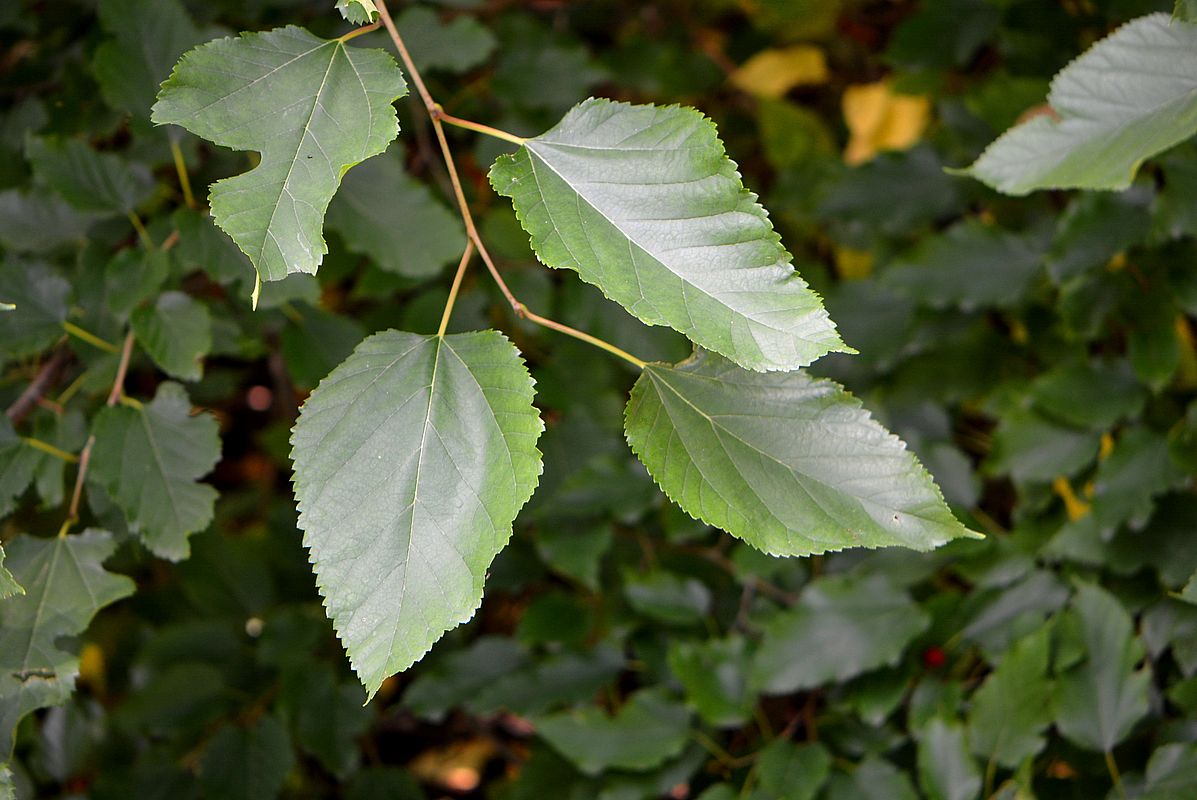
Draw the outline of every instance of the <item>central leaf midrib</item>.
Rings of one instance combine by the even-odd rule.
[[[654,385],[663,384],[675,395],[705,419],[712,427],[723,431],[750,449],[777,464],[793,476],[800,483],[804,480],[808,480],[835,492],[843,492],[861,503],[861,498],[857,495],[846,492],[831,484],[814,476],[799,471],[783,462],[771,454],[746,441],[732,430],[721,424],[682,394],[663,376],[658,377],[652,369],[646,370],[653,379]],[[908,515],[940,527],[944,524],[936,520],[901,509],[883,505],[879,503],[877,505],[891,511]],[[824,509],[832,519],[836,518]]]
[[[613,227],[632,245],[638,248],[668,272],[699,293],[752,323],[781,334],[797,336],[785,329],[771,325],[744,311],[696,283],[685,275],[675,270],[661,257],[623,229],[620,224],[599,208],[578,189],[574,185],[565,175],[558,170],[540,153],[532,146],[534,140],[529,140],[524,146],[528,152],[533,177],[543,201],[547,199],[544,190],[536,173],[536,162],[539,161],[558,177],[573,194]],[[632,268],[639,282],[638,271],[633,261]],[[546,142],[552,146],[560,143]],[[805,341],[813,341],[798,336]],[[703,215],[708,218],[713,215]]]
[[[312,105],[307,119],[300,133],[288,171],[281,185],[268,222],[264,229],[259,249],[259,261],[264,261],[265,244],[268,238],[274,238],[280,256],[284,255],[273,232],[274,222],[284,193],[289,194],[288,186],[304,142],[307,138],[316,109],[320,104],[320,99],[325,87],[333,65],[342,45],[338,42],[332,42],[333,50],[320,85],[312,99]],[[320,45],[299,58],[304,58],[328,45]],[[291,265],[284,259],[285,276],[291,272]],[[295,58],[291,63],[300,60]]]

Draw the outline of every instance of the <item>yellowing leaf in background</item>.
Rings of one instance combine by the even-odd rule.
[[[862,280],[867,278],[872,274],[874,261],[871,251],[836,246],[834,250],[836,270],[842,280]]]
[[[828,80],[829,74],[824,53],[820,48],[810,45],[797,45],[786,48],[761,51],[753,56],[732,74],[731,81],[737,88],[760,97],[779,98],[796,86],[822,84]]]
[[[899,150],[908,148],[919,141],[927,125],[931,101],[925,96],[895,94],[888,80],[875,83],[850,86],[843,92],[842,107],[845,121],[851,135],[844,153],[844,162],[854,165],[865,162],[882,150]]]

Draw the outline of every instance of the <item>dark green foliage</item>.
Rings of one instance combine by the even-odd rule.
[[[590,332],[654,364],[639,374],[606,353],[516,318],[477,262],[466,275],[444,338],[434,337],[464,239],[433,135],[378,32],[336,42],[378,12],[368,0],[0,2],[0,800],[1190,800],[1197,796],[1197,147],[1150,154],[1191,132],[1191,51],[1122,75],[1148,98],[1150,73],[1173,68],[1164,132],[1068,161],[1039,182],[1115,188],[1005,196],[943,169],[974,162],[991,142],[1047,97],[1050,78],[1079,54],[1135,17],[1131,31],[1186,42],[1195,3],[1094,1],[612,0],[593,4],[456,1],[389,4],[435,99],[529,139],[530,147],[447,129],[470,205],[510,288],[533,310]],[[643,211],[645,197],[680,217],[744,213],[705,246],[758,245],[793,319],[812,321],[810,349],[780,337],[750,340],[734,327],[774,322],[778,293],[703,274],[669,227],[612,244],[586,238]],[[286,58],[288,40],[324,58],[289,74],[294,96],[264,91],[235,110],[240,134],[206,105],[152,104],[180,56],[201,44],[223,54],[174,84],[216,86],[235,59]],[[848,87],[887,77],[893,89],[927,97],[928,123],[900,146],[850,167],[840,155],[855,129],[842,105]],[[572,116],[652,137],[693,136],[667,190],[595,188],[637,159],[544,133]],[[820,47],[827,79],[764,100],[736,89],[724,74],[764,51]],[[308,154],[325,157],[320,188],[286,217],[259,212],[280,238],[276,251],[237,212],[239,177],[262,168],[271,209]],[[325,72],[377,70],[377,89],[351,108],[376,136],[341,139],[329,124],[303,139]],[[393,525],[419,499],[409,577],[362,522],[381,496]],[[728,181],[718,203],[693,202],[687,169]],[[293,488],[290,439],[315,454]],[[850,549],[902,539],[912,514],[918,549]],[[682,273],[644,296],[623,278]],[[687,361],[689,332],[726,356]],[[802,372],[748,372],[833,352]],[[534,191],[531,170],[552,166],[566,179]],[[1036,176],[978,173],[1024,192]],[[118,381],[126,332],[133,332],[127,375]]]

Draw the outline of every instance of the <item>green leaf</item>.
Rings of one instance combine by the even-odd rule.
[[[685,689],[688,704],[709,724],[720,727],[735,727],[749,721],[757,698],[747,687],[747,674],[749,662],[746,642],[741,636],[702,642],[676,641],[671,643],[668,652],[668,663],[671,671]]]
[[[1102,40],[1056,75],[1046,100],[1057,116],[1039,115],[1005,132],[964,172],[1005,193],[1022,195],[1037,189],[1058,188],[1126,189],[1143,160],[1193,135],[1197,128],[1197,28],[1185,23],[1172,23],[1166,14],[1156,13],[1132,21]]]
[[[161,82],[169,76],[172,67],[183,52],[200,43],[203,37],[178,0],[101,0],[98,9],[100,23],[109,38],[97,48],[93,60],[93,72],[108,105],[147,121]]]
[[[223,146],[238,150],[257,150],[262,161],[252,172],[213,183],[209,198],[214,220],[247,254],[263,280],[280,280],[292,272],[315,273],[327,249],[322,233],[324,214],[346,171],[359,162],[383,152],[399,131],[392,102],[406,93],[406,85],[394,61],[382,51],[351,48],[337,40],[323,40],[298,27],[289,27],[212,41],[185,54],[163,86],[151,117],[156,124],[172,123]]]
[[[344,19],[353,24],[362,25],[373,23],[377,19],[378,11],[373,0],[337,0],[335,8],[342,14]]]
[[[1136,800],[1187,800],[1197,795],[1197,748],[1190,743],[1174,743],[1161,746],[1153,752],[1147,766],[1143,793],[1137,795]]]
[[[6,760],[12,748],[12,731],[17,722],[31,710],[65,702],[73,690],[79,666],[77,655],[59,647],[63,638],[82,634],[99,609],[133,593],[134,585],[130,579],[107,572],[102,565],[117,547],[109,532],[91,529],[77,535],[44,539],[21,535],[9,542],[7,564],[16,580],[29,588],[25,594],[0,601],[0,759]]]
[[[1039,375],[1030,386],[1029,395],[1038,409],[1057,420],[1071,425],[1105,431],[1124,418],[1137,415],[1146,401],[1147,393],[1136,379],[1126,360],[1108,361],[1086,360],[1065,361]]]
[[[412,6],[405,10],[394,22],[407,44],[411,57],[421,71],[439,69],[454,73],[463,73],[484,63],[496,49],[498,43],[493,33],[473,16],[465,14],[454,17],[449,23],[443,23],[435,11],[423,6]]]
[[[537,733],[557,751],[586,775],[597,775],[608,769],[645,770],[658,766],[681,753],[688,739],[689,729],[689,714],[685,707],[672,700],[660,689],[647,689],[634,693],[614,716],[609,716],[600,709],[592,706],[533,719]]]
[[[137,339],[157,365],[165,372],[173,377],[188,381],[199,381],[203,375],[202,359],[212,349],[212,321],[206,305],[181,292],[170,291],[160,294],[152,306],[142,306],[134,310],[131,317],[133,329]]]
[[[1151,670],[1146,667],[1136,670],[1136,665],[1144,656],[1143,648],[1134,634],[1133,621],[1122,604],[1106,591],[1093,585],[1080,583],[1071,605],[1071,612],[1077,624],[1084,649],[1084,661],[1059,676],[1055,720],[1060,733],[1078,746],[1108,753],[1129,734],[1136,723],[1148,713]]]
[[[366,332],[362,325],[350,317],[332,314],[300,303],[296,307],[298,317],[295,324],[286,326],[281,335],[281,351],[286,362],[289,374],[298,386],[305,388],[313,388],[333,369],[352,353],[355,346],[365,338]]]
[[[437,274],[448,264],[456,262],[464,251],[466,240],[461,220],[435,198],[428,187],[412,178],[406,171],[397,153],[388,152],[363,164],[346,174],[341,189],[328,208],[328,226],[340,233],[350,251],[366,255],[383,270],[413,278],[427,278]]]
[[[797,745],[783,739],[777,739],[760,751],[756,767],[758,785],[750,800],[814,800],[829,776],[833,758],[826,748],[817,743]]]
[[[909,643],[929,627],[930,619],[908,596],[879,574],[862,578],[835,576],[822,578],[806,587],[796,607],[777,614],[765,625],[764,637],[752,665],[751,684],[770,694],[783,694],[832,682],[842,682],[879,667],[897,664]]]
[[[1083,193],[1073,198],[1060,218],[1047,257],[1047,269],[1054,282],[1060,284],[1106,265],[1117,255],[1142,242],[1150,229],[1151,221],[1149,206],[1152,199],[1151,193],[1135,187],[1122,193]]]
[[[964,728],[957,722],[934,718],[919,732],[918,763],[919,781],[928,800],[976,800],[981,792],[982,784],[981,773],[967,746]]]
[[[853,547],[905,546],[926,551],[968,532],[950,513],[933,481],[904,444],[872,419],[857,400],[830,381],[814,379],[802,372],[761,374],[743,370],[715,355],[701,351],[680,365],[649,364],[632,390],[625,417],[625,428],[630,446],[665,492],[690,515],[716,526],[773,555],[806,555]]]
[[[1189,23],[1197,22],[1197,0],[1175,0],[1173,15],[1173,19],[1179,21]]]
[[[751,370],[788,370],[803,366],[830,352],[854,352],[842,343],[820,300],[794,270],[766,214],[742,183],[735,164],[726,156],[713,124],[696,110],[678,107],[656,108],[591,99],[575,107],[553,130],[525,142],[516,154],[500,157],[489,173],[497,193],[510,197],[539,258],[550,267],[572,269],[648,325],[669,325],[706,348],[722,354]]]
[[[1078,429],[1054,423],[1031,409],[1018,408],[1003,414],[995,433],[987,468],[995,474],[1010,474],[1017,483],[1048,482],[1061,475],[1072,475],[1093,462],[1097,457],[1100,447],[1100,434],[1096,431]]]
[[[207,744],[200,762],[200,783],[204,788],[205,796],[225,800],[261,800],[278,797],[288,774],[295,765],[295,759],[290,738],[285,727],[274,716],[264,715],[247,729],[232,725],[223,727]]]
[[[117,154],[93,151],[84,141],[56,137],[28,138],[25,154],[32,165],[35,176],[49,186],[78,211],[130,214],[154,192],[152,178],[145,166],[129,164]]]
[[[990,307],[1007,308],[1021,302],[1040,269],[1042,249],[1034,239],[969,220],[953,227],[940,236],[927,238],[909,255],[898,260],[885,274],[884,283],[913,297],[925,305],[938,308],[956,307],[967,311]]]
[[[71,286],[52,269],[39,262],[17,260],[9,257],[0,268],[0,297],[15,307],[10,312],[0,315],[0,362],[6,357],[23,357],[36,354],[53,343],[63,335],[62,323],[66,319]]]
[[[0,413],[0,518],[9,514],[16,506],[16,502],[33,481],[39,458],[37,451],[25,444],[15,431],[7,415]]]
[[[77,211],[62,199],[46,190],[35,187],[31,190],[12,189],[0,192],[0,244],[13,253],[40,253],[53,250],[65,244],[83,242],[90,225],[95,221],[95,215]]]
[[[532,495],[542,466],[535,445],[543,426],[533,405],[533,383],[516,350],[502,335],[492,331],[435,337],[388,330],[364,340],[350,357],[325,378],[305,403],[292,438],[300,521],[327,610],[363,685],[372,698],[385,678],[415,663],[444,632],[471,618],[480,601],[486,570],[510,537],[515,516]]]
[[[5,556],[3,547],[0,547],[0,600],[16,595],[24,594],[24,589],[16,580],[11,573],[4,565]]]
[[[833,776],[823,796],[824,800],[918,800],[918,796],[905,773],[900,771],[888,761],[875,755],[870,755],[855,768],[850,774],[838,773]]]
[[[692,625],[700,623],[710,613],[712,600],[711,591],[699,580],[682,576],[665,570],[656,570],[646,573],[629,570],[624,573],[624,594],[630,606],[637,612],[649,618],[668,625]]]
[[[1035,632],[1016,642],[973,696],[968,722],[970,743],[974,754],[1008,768],[1015,768],[1026,759],[1038,754],[1045,745],[1043,733],[1052,721],[1051,701],[1054,687],[1047,673],[1051,641],[1051,626],[1043,625]]]
[[[161,384],[153,401],[137,409],[123,405],[102,409],[92,428],[96,439],[92,455],[91,476],[104,487],[138,531],[144,544],[157,556],[174,561],[185,559],[190,551],[188,536],[205,528],[212,519],[217,490],[197,481],[213,469],[221,453],[217,420],[207,412],[192,417],[189,398],[182,386],[170,382]]]

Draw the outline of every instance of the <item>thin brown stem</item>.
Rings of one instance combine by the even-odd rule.
[[[70,352],[67,348],[60,346],[40,368],[32,381],[5,412],[11,423],[15,425],[20,423],[36,406],[43,396],[58,380],[62,370],[71,357]]]
[[[436,116],[445,123],[458,127],[469,130],[519,145],[524,145],[526,139],[494,127],[456,117],[445,112],[439,103],[436,107]]]
[[[518,300],[502,278],[477,229],[466,197],[444,129],[442,120],[446,115],[430,94],[391,16],[384,0],[376,0],[380,20],[386,28],[414,84],[432,124],[468,236],[498,287],[517,316],[591,344],[643,369],[646,362],[609,343],[591,335],[533,313]],[[507,133],[505,138],[515,141],[519,138]],[[485,132],[498,132],[496,128]]]
[[[79,456],[79,465],[67,517],[59,531],[59,537],[65,536],[78,518],[79,507],[95,441],[94,434],[89,436]],[[122,399],[124,386],[135,338],[131,329],[125,337],[115,379],[106,401],[107,406],[114,406]]]
[[[107,399],[107,406],[115,406],[121,397],[135,339],[133,331],[131,329],[125,337],[118,366],[118,370],[111,390]]]
[[[339,42],[344,43],[362,35],[370,33],[376,30],[381,26],[381,22],[375,22],[352,30],[338,38]]]
[[[536,314],[527,309],[524,305],[520,303],[521,316],[530,321],[547,328],[560,332],[604,350],[642,369],[647,365],[645,361],[636,357],[612,344],[579,330]]]
[[[442,316],[437,333],[437,337],[444,337],[448,324],[465,273],[474,251],[473,241],[467,241],[467,245],[459,263]]]

